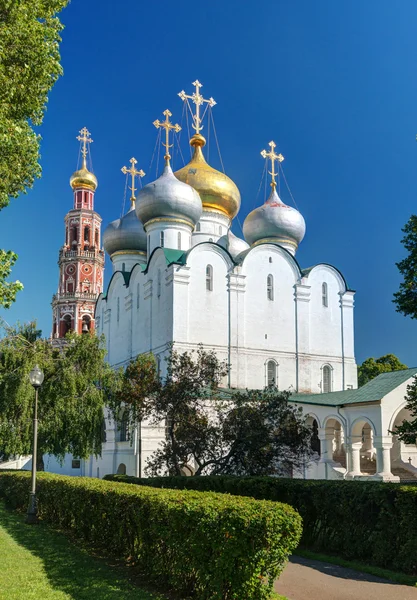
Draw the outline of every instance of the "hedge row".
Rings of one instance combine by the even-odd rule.
[[[148,579],[176,591],[183,598],[188,597],[213,600],[238,599],[262,600],[270,597],[272,585],[284,566],[290,553],[297,547],[301,534],[301,519],[294,509],[283,504],[207,492],[183,491],[126,485],[96,479],[68,477],[42,473],[38,477],[38,493],[39,517],[55,526],[71,532],[76,536],[119,557],[133,559]],[[30,478],[30,472],[0,472],[0,495],[14,508],[23,509],[27,507]]]
[[[115,480],[156,487],[188,489],[219,492],[287,503],[295,508],[303,518],[303,534],[301,543],[305,548],[332,553],[347,559],[354,559],[411,574],[417,574],[417,487],[375,482],[304,480],[263,477],[174,477],[145,479],[117,476],[107,476]]]

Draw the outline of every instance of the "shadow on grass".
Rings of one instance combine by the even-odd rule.
[[[72,543],[64,534],[54,531],[44,524],[30,526],[25,524],[23,516],[7,509],[0,502],[0,526],[12,537],[15,542],[42,560],[49,583],[52,588],[66,593],[75,600],[166,600],[166,596],[149,592],[138,587],[129,581],[126,569],[112,566],[106,560],[89,555],[86,550],[80,548]]]

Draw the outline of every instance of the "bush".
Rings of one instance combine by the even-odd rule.
[[[303,520],[302,547],[334,554],[350,560],[354,559],[411,574],[417,574],[417,486],[373,482],[282,479],[269,477],[231,477],[227,476],[197,477],[173,477],[145,479],[108,475],[109,479],[157,487],[189,489],[219,492],[288,503],[299,512]]]
[[[248,599],[259,600],[269,598],[273,582],[281,571],[290,553],[297,545],[301,535],[301,518],[291,507],[281,504],[207,492],[168,490],[128,485],[95,479],[68,477],[39,473],[37,494],[40,518],[55,526],[71,532],[76,536],[119,557],[133,559],[149,580],[175,590],[184,598],[190,596],[195,598],[215,600],[234,599]],[[0,472],[0,496],[15,508],[24,509],[27,505],[31,473],[17,472]]]

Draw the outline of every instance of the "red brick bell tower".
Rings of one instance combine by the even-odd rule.
[[[53,319],[52,339],[57,340],[63,339],[68,331],[74,331],[80,334],[94,329],[94,313],[96,300],[103,288],[104,253],[101,247],[101,218],[94,210],[94,196],[98,183],[94,174],[87,169],[87,157],[89,149],[89,144],[93,141],[88,130],[84,127],[77,138],[81,142],[82,168],[73,173],[70,183],[74,193],[74,202],[73,207],[67,214],[65,218],[65,242],[59,253],[59,281],[58,290],[52,299]]]

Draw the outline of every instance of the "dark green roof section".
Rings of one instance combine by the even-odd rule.
[[[407,381],[411,377],[417,375],[417,367],[404,370],[383,373],[376,377],[360,388],[352,390],[347,390],[327,393],[315,394],[295,394],[291,396],[290,401],[294,402],[327,406],[341,406],[359,403],[376,402],[380,400],[400,385]]]
[[[185,251],[174,249],[165,248],[163,249],[166,260],[167,266],[173,264],[186,265],[186,255]]]

